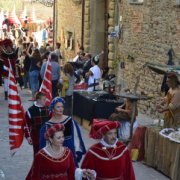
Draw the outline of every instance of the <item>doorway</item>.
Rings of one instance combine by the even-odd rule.
[[[101,68],[107,66],[108,62],[108,21],[108,16],[107,9],[108,5],[107,4],[107,0],[91,0],[90,3],[91,8],[90,9],[90,53],[94,56],[100,53],[101,53],[102,49],[104,51],[104,55],[101,56],[100,60],[100,64],[99,64]],[[102,8],[103,7],[105,8]]]

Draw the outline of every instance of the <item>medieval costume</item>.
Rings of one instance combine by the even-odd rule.
[[[16,64],[18,50],[17,49],[15,50],[13,49],[13,45],[11,40],[10,39],[6,39],[0,42],[0,72],[4,80],[4,86],[5,98],[7,101],[8,95],[8,79],[9,69],[8,70],[9,66],[10,68],[9,63],[11,63],[11,66],[13,70],[14,75],[15,73],[15,62]]]
[[[82,138],[79,126],[78,125],[69,115],[65,120],[61,122],[65,127],[64,135],[65,139],[64,142],[64,146],[69,148],[72,151],[75,162],[78,167],[78,161],[79,163],[81,159],[83,154],[85,154],[86,150]],[[41,128],[40,135],[40,148],[41,148],[45,147],[46,143],[46,141],[44,137],[44,134],[47,129],[48,128],[54,124],[57,124],[52,122],[48,122]]]
[[[73,158],[73,156],[71,150],[67,148],[62,145],[64,140],[64,129],[65,129],[64,125],[60,124],[56,124],[47,129],[47,130],[44,135],[45,139],[48,141],[48,145],[44,148],[39,151],[36,155],[34,161],[30,170],[26,178],[26,180],[49,180],[47,179],[54,180],[81,180],[84,175],[85,175],[82,169],[76,168],[75,169],[75,164]]]
[[[180,128],[180,82],[176,73],[175,73],[172,72],[167,74],[167,84],[170,89],[169,90],[167,93],[167,94],[160,102],[157,106],[157,109],[159,113],[164,113],[164,127],[167,128]]]
[[[26,121],[29,129],[31,140],[32,138],[32,143],[33,147],[34,155],[40,150],[39,141],[39,135],[41,127],[50,119],[49,111],[47,106],[44,107],[38,106],[36,102],[35,102],[33,106],[30,107],[26,113]],[[27,139],[29,135],[27,131],[26,131],[25,135]]]
[[[47,148],[43,148],[36,154],[34,162],[32,166],[31,175],[31,180],[74,180],[75,166],[73,159],[73,157],[71,151],[67,148],[65,148],[63,155],[59,158],[53,158],[46,149]]]
[[[96,180],[135,180],[134,172],[129,152],[127,148],[124,144],[120,142],[116,139],[115,143],[110,145],[103,139],[103,137],[109,130],[116,129],[119,127],[119,123],[115,120],[114,122],[105,120],[103,121],[97,121],[96,119],[93,123],[90,135],[94,138],[96,139],[100,139],[101,138],[100,142],[92,146],[87,153],[82,164],[82,168],[89,169],[87,168],[92,169],[96,171]]]
[[[169,89],[169,90],[165,98],[165,100],[168,106],[168,111],[165,112],[164,117],[165,122],[164,123],[164,127],[180,128],[180,87],[175,90]]]
[[[66,147],[63,146],[64,136],[64,132],[65,128],[63,124],[55,124],[48,128],[45,133],[44,136],[47,141],[47,145],[36,154],[33,164],[26,178],[26,180],[49,180],[47,179],[54,180],[82,180],[82,177],[92,177],[95,172],[92,170],[88,169],[88,170],[84,169],[76,168],[71,150]]]

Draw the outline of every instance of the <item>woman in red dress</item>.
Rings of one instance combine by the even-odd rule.
[[[45,138],[48,142],[48,144],[36,154],[32,167],[26,179],[27,180],[69,180],[82,179],[82,177],[87,177],[88,174],[89,178],[92,174],[92,171],[88,169],[81,170],[81,169],[75,167],[75,165],[73,157],[71,150],[66,147],[63,146],[64,138],[64,125],[60,124],[56,124],[47,129],[47,130],[45,134]]]

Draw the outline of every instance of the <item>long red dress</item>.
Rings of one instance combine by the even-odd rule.
[[[82,169],[91,169],[95,170],[97,174],[96,179],[97,180],[135,180],[134,170],[133,169],[131,160],[128,149],[120,142],[117,142],[116,147],[117,148],[109,148],[104,146],[100,143],[96,144],[90,148],[86,155],[82,164]]]
[[[31,169],[31,175],[25,179],[32,180],[74,180],[75,166],[75,165],[71,151],[67,148],[66,147],[63,156],[57,159],[58,158],[54,158],[49,155],[43,147],[36,155]]]

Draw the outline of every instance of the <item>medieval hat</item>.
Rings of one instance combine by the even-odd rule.
[[[64,131],[65,129],[64,125],[62,124],[55,124],[51,126],[49,127],[51,128],[48,128],[44,135],[45,139],[47,140],[53,136],[56,132],[60,131]]]
[[[65,104],[65,100],[63,98],[59,97],[55,97],[51,102],[50,106],[49,107],[49,111],[52,112],[55,106],[58,102],[62,103],[64,105]]]
[[[111,121],[106,119],[102,119],[100,120],[94,119],[93,122],[92,127],[91,125],[90,137],[96,139],[101,139],[109,130],[116,129],[120,127],[120,123],[117,121]]]

